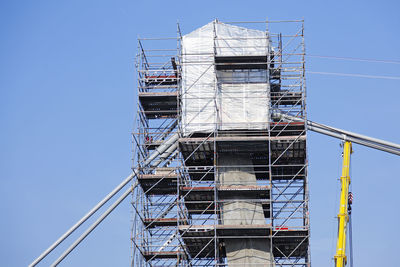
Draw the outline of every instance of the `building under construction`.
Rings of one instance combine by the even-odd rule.
[[[306,105],[304,29],[303,21],[236,22],[225,23],[215,20],[187,34],[182,34],[178,24],[176,38],[139,38],[137,62],[138,102],[137,125],[133,135],[135,156],[134,168],[136,185],[132,195],[133,216],[132,239],[132,266],[310,266],[307,162]],[[300,119],[287,121],[280,117],[272,116],[276,113]]]

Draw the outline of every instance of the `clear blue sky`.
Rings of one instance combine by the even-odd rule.
[[[137,36],[175,36],[177,19],[181,23],[183,32],[187,33],[216,18],[224,21],[304,18],[306,22],[306,46],[308,55],[317,55],[400,60],[400,5],[398,1],[199,1],[82,1],[72,0],[38,1],[0,1],[0,255],[2,267],[26,266],[95,204],[131,171],[131,133],[136,104],[134,59]],[[356,145],[352,165],[353,190],[355,197],[353,208],[355,265],[364,267],[395,266],[398,262],[399,220],[400,158]],[[308,113],[311,120],[400,143],[399,107],[400,91],[400,80],[374,79],[308,74]],[[336,233],[337,197],[339,193],[338,180],[341,163],[339,141],[309,133],[309,172],[311,203],[311,245],[313,266],[333,266],[332,258]],[[130,201],[125,201],[106,221],[65,260],[61,266],[130,266]],[[375,75],[400,76],[400,64],[375,63],[313,58],[309,57],[306,67],[311,71],[337,72]],[[44,262],[46,267],[63,250],[62,246]]]

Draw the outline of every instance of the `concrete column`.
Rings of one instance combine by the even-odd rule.
[[[253,266],[274,266],[273,256],[271,252],[270,243],[269,239],[255,238],[239,238],[237,239],[225,239],[225,244],[228,266],[244,266],[248,267]],[[223,199],[222,207],[221,224],[226,225],[256,225],[265,224],[264,212],[261,203],[255,203],[254,201],[244,200],[249,198],[238,195]],[[218,177],[220,185],[226,186],[233,185],[257,185],[257,182],[249,155],[231,154],[220,154],[218,160],[218,165],[223,167],[218,167]],[[250,167],[237,167],[240,165],[245,165]]]

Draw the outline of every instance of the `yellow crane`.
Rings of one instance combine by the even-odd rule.
[[[347,264],[346,249],[347,226],[349,219],[349,187],[351,182],[350,177],[350,159],[352,151],[352,143],[346,140],[343,145],[343,155],[342,174],[340,179],[341,185],[340,203],[338,217],[338,233],[337,240],[336,253],[334,257],[336,267],[343,267]]]

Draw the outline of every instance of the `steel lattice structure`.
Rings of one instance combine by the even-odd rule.
[[[240,84],[246,83],[247,77],[261,74],[268,84],[268,109],[271,115],[266,130],[249,129],[221,130],[220,122],[216,120],[215,130],[207,132],[195,132],[188,135],[183,135],[182,112],[182,102],[188,94],[182,86],[182,66],[195,63],[183,61],[182,35],[178,24],[177,37],[139,39],[137,60],[138,108],[136,129],[133,135],[135,155],[134,160],[135,183],[139,184],[132,194],[133,217],[132,238],[132,266],[236,266],[227,260],[226,244],[231,240],[263,240],[273,256],[272,266],[310,266],[307,161],[305,54],[303,21],[236,22],[227,24],[249,25],[263,30],[271,46],[263,56],[242,58],[235,57],[225,58],[218,56],[218,42],[214,42],[213,67],[215,71],[214,89],[217,93],[222,77],[241,77]],[[263,222],[249,223],[242,219],[228,223],[224,213],[232,202],[262,207]],[[240,163],[230,163],[229,167],[250,173],[256,178],[256,182],[234,185],[221,182],[227,163],[223,160],[228,155],[249,159]],[[158,149],[163,152],[155,158],[156,164],[148,165],[149,157]],[[275,112],[300,119],[288,121],[281,117],[272,116]],[[215,102],[218,114],[218,96],[203,96]],[[274,33],[273,29],[282,26],[285,31]],[[170,145],[165,151],[159,148],[166,144]],[[219,38],[215,31],[215,41]]]

